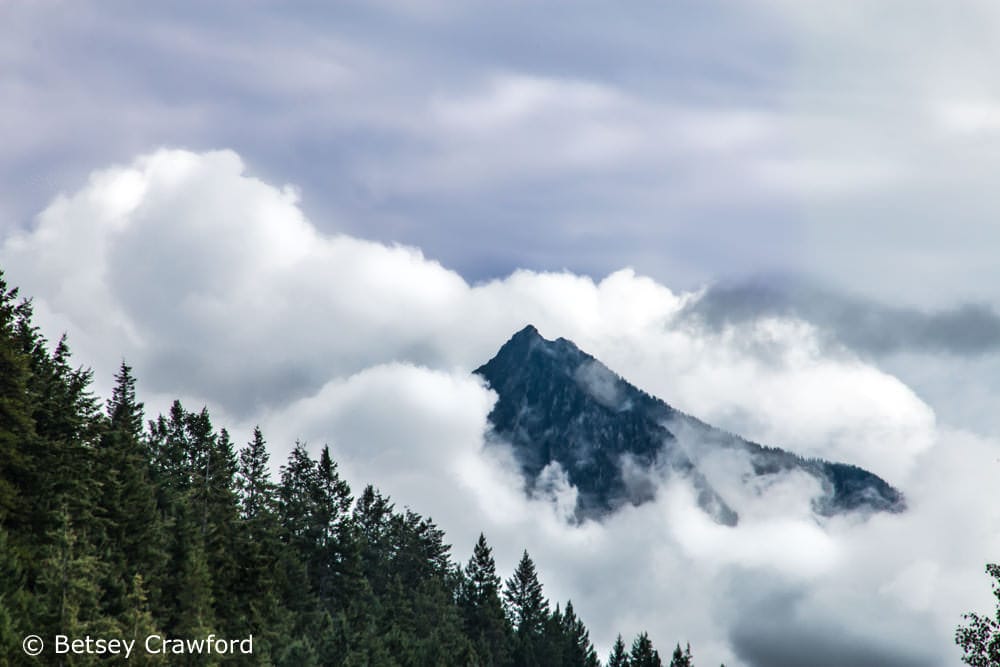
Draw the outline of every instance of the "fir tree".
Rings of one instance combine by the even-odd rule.
[[[238,544],[235,555],[236,570],[240,575],[233,584],[232,594],[236,601],[239,616],[244,620],[246,631],[260,638],[261,656],[270,656],[271,645],[280,640],[280,634],[288,622],[286,611],[281,604],[277,571],[281,556],[276,489],[270,478],[268,454],[265,441],[259,427],[255,427],[252,440],[241,450],[239,458],[238,487],[240,495],[240,520],[237,538]]]
[[[97,465],[94,454],[101,429],[100,413],[97,401],[90,391],[92,372],[88,369],[70,367],[70,351],[64,336],[49,353],[47,343],[30,320],[30,310],[24,309],[15,334],[20,339],[23,351],[29,361],[30,374],[27,390],[32,398],[32,419],[35,435],[24,443],[25,451],[32,460],[31,487],[24,492],[31,527],[41,543],[63,523],[62,513],[66,512],[78,538],[89,543],[101,530],[94,516],[99,488],[91,478]]]
[[[317,542],[313,550],[313,561],[311,566],[315,579],[317,592],[322,600],[331,601],[349,594],[348,578],[356,564],[352,562],[349,543],[354,537],[350,520],[350,509],[353,501],[349,485],[339,475],[336,463],[332,459],[328,446],[324,446],[316,467],[316,480],[313,516],[314,532]]]
[[[549,605],[542,593],[542,587],[537,577],[534,564],[525,550],[512,577],[507,580],[504,595],[508,616],[515,631],[515,642],[514,655],[516,664],[527,665],[537,665],[546,621],[549,617]]]
[[[582,621],[576,615],[571,601],[567,601],[566,607],[562,619],[562,635],[564,644],[563,655],[563,664],[583,667],[598,667],[599,661],[595,649],[589,637],[589,632]]]
[[[176,505],[181,502],[183,495],[191,486],[191,471],[188,459],[188,454],[191,448],[188,441],[188,423],[187,414],[179,400],[175,400],[171,406],[169,417],[159,416],[156,420],[149,423],[149,443],[151,458],[151,473],[157,489],[158,507],[166,519],[176,512]]]
[[[132,443],[140,443],[143,435],[144,413],[144,405],[136,399],[136,380],[132,373],[132,368],[123,360],[118,372],[114,377],[116,384],[112,391],[112,395],[107,404],[107,412],[111,429],[129,438]]]
[[[22,622],[30,622],[28,606],[31,599],[25,587],[25,575],[21,561],[11,543],[7,532],[0,530],[0,665],[5,665],[3,656],[16,656],[22,636]]]
[[[512,577],[507,580],[504,597],[512,625],[519,635],[541,635],[544,620],[549,614],[548,601],[543,597],[542,586],[538,580],[534,564],[527,551],[524,552]]]
[[[205,637],[217,629],[212,592],[212,574],[206,560],[202,533],[196,528],[196,523],[182,520],[184,534],[181,541],[182,550],[178,573],[179,589],[176,600],[175,613],[172,627],[166,628],[169,633],[185,638]]]
[[[128,586],[136,575],[142,575],[144,581],[156,581],[164,558],[162,531],[156,501],[156,492],[150,477],[148,453],[143,434],[143,406],[136,398],[134,377],[129,366],[122,361],[111,398],[107,404],[107,422],[100,440],[96,474],[101,478],[97,514],[102,525],[99,549],[103,559],[109,563],[108,576],[102,585],[104,610],[109,614],[117,615],[123,612]],[[153,598],[159,599],[158,590],[154,590]]]
[[[206,461],[203,518],[203,536],[206,560],[211,573],[212,591],[215,615],[218,620],[217,629],[229,636],[238,636],[244,629],[238,602],[233,593],[238,588],[240,579],[244,574],[238,569],[237,551],[239,547],[239,503],[236,486],[237,462],[230,437],[226,429],[221,429],[216,437],[209,441],[211,446]]]
[[[0,524],[13,532],[21,532],[29,521],[25,495],[33,482],[32,473],[24,447],[34,439],[34,427],[31,417],[31,407],[28,390],[30,371],[28,361],[15,338],[15,331],[22,307],[18,307],[18,290],[7,286],[0,270]]]
[[[256,426],[253,432],[253,438],[240,452],[239,459],[238,482],[241,504],[241,515],[244,520],[252,525],[268,512],[273,510],[273,504],[275,496],[275,487],[270,478],[269,465],[270,457],[260,427]]]
[[[93,554],[89,544],[80,538],[80,533],[73,523],[65,506],[59,511],[59,523],[50,536],[50,542],[46,547],[39,580],[39,597],[42,627],[49,634],[61,633],[71,636],[82,636],[100,626],[98,581],[101,575],[101,563]]]
[[[363,575],[368,582],[374,594],[379,595],[387,589],[389,579],[387,566],[393,550],[391,529],[394,505],[369,484],[356,501],[352,515],[353,523],[357,530]]]
[[[689,643],[683,651],[678,643],[675,648],[669,667],[693,667],[693,660]]]
[[[560,667],[569,664],[566,652],[569,639],[564,634],[563,615],[558,602],[553,612],[544,620],[543,625],[542,637],[535,642],[530,654],[534,659],[536,664],[546,666],[551,665]]]
[[[316,464],[309,456],[303,444],[296,442],[287,462],[280,470],[281,480],[278,493],[279,503],[279,514],[283,528],[285,541],[300,555],[307,556],[317,542],[316,525],[312,518],[318,484],[317,479]]]
[[[607,667],[630,667],[628,654],[622,636],[618,634],[608,658]]]
[[[500,598],[500,578],[496,573],[495,562],[490,548],[483,534],[480,534],[472,555],[465,569],[459,600],[465,632],[472,642],[480,665],[491,667],[508,664],[510,656],[511,629]]]
[[[123,637],[136,642],[136,647],[141,647],[146,638],[154,634],[163,634],[157,626],[150,611],[147,599],[145,583],[141,574],[136,573],[133,577],[126,601],[126,608],[122,619]],[[143,650],[136,650],[129,660],[138,665],[157,665],[166,664],[167,656],[160,654],[150,654]]]
[[[641,632],[635,639],[632,645],[629,657],[629,667],[664,667],[658,653],[654,648],[653,644],[646,632]]]

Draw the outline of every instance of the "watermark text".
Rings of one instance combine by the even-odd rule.
[[[141,639],[117,637],[113,638],[86,636],[74,638],[67,635],[57,634],[52,639],[49,652],[58,655],[75,655],[120,656],[127,660],[138,651],[151,655],[207,655],[211,654],[224,655],[253,655],[253,634],[241,639],[227,639],[211,634],[203,638],[175,638],[153,633]],[[38,634],[25,636],[22,642],[22,649],[25,654],[32,657],[42,655],[46,650],[46,642]]]

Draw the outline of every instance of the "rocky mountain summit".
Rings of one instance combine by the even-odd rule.
[[[738,483],[765,490],[771,480],[801,472],[816,482],[817,492],[811,500],[811,510],[821,517],[848,512],[900,512],[906,508],[902,494],[877,475],[854,465],[805,458],[781,449],[763,446],[707,424],[638,389],[567,339],[546,340],[531,324],[515,334],[490,361],[475,370],[499,396],[490,416],[494,438],[511,444],[531,494],[560,480],[576,489],[575,519],[600,518],[626,504],[638,505],[653,499],[659,485],[678,475],[688,477],[696,489],[700,506],[721,524],[735,525],[740,517],[713,480],[717,477],[704,464],[710,457],[735,459],[742,465]]]

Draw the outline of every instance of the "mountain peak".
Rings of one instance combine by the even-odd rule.
[[[502,377],[510,377],[518,374],[518,369],[527,364],[546,367],[546,372],[557,373],[561,375],[572,374],[580,364],[588,360],[595,361],[591,356],[583,352],[572,342],[564,338],[549,340],[543,337],[533,325],[529,324],[509,338],[491,360],[474,371],[492,383]]]
[[[703,508],[721,523],[735,524],[737,516],[697,467],[703,452],[749,458],[753,476],[765,487],[770,477],[799,470],[816,478],[824,493],[813,501],[813,509],[822,516],[858,509],[874,511],[901,511],[905,506],[901,494],[878,476],[854,466],[806,459],[780,449],[764,447],[710,426],[639,390],[566,338],[546,339],[530,323],[511,337],[488,362],[475,370],[499,396],[489,417],[495,436],[511,445],[524,473],[528,493],[545,493],[545,486],[561,480],[577,489],[576,518],[600,517],[627,503],[640,504],[653,498],[657,487],[652,478],[669,470],[691,477]],[[698,440],[701,454],[679,444],[675,433],[685,433],[685,440]]]
[[[542,338],[536,327],[530,323],[513,335],[512,339],[521,338]]]
[[[509,339],[491,360],[474,371],[483,377],[499,397],[489,417],[496,435],[511,443],[525,475],[529,492],[535,492],[537,480],[549,478],[554,468],[565,474],[578,493],[577,516],[598,516],[628,502],[637,504],[653,498],[651,486],[639,479],[634,485],[620,473],[623,456],[645,469],[654,466],[665,449],[672,451],[673,434],[661,422],[673,416],[673,409],[629,384],[604,365],[565,338],[546,340],[530,325]]]

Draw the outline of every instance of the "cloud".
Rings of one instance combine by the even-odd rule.
[[[265,5],[181,1],[142,11],[80,0],[53,13],[31,3],[4,3],[0,11],[0,59],[3,63],[0,174],[8,186],[0,195],[0,227],[23,230],[53,192],[73,190],[95,164],[110,164],[162,145],[236,148],[258,175],[296,181],[308,195],[300,204],[320,231],[414,245],[473,283],[507,275],[518,268],[567,270],[598,278],[626,265],[663,283],[689,290],[714,279],[774,270],[805,271],[857,293],[939,309],[965,299],[996,305],[996,225],[997,95],[989,54],[997,54],[996,9],[988,1],[974,0],[949,13],[924,0],[831,7],[816,2],[678,3],[638,2],[626,13],[592,1],[462,6],[434,1],[337,3],[276,13]]]
[[[793,592],[767,596],[760,600],[746,602],[742,614],[731,630],[730,637],[737,655],[755,667],[841,667],[848,665],[859,667],[936,667],[942,658],[925,634],[921,634],[911,618],[905,624],[894,618],[879,618],[866,609],[870,603],[862,596],[841,602],[842,607],[854,608],[866,621],[863,632],[844,624],[831,609],[805,605]],[[786,639],[793,634],[798,641],[791,642]]]
[[[776,319],[801,321],[813,329],[826,354],[836,355],[841,348],[877,364],[881,369],[900,379],[935,410],[940,420],[1000,435],[1000,422],[989,406],[1000,394],[997,369],[1000,364],[1000,316],[991,304],[969,302],[936,308],[894,305],[861,296],[848,294],[800,275],[774,275],[712,284],[686,303],[681,317],[717,333],[732,327],[739,329]]]
[[[991,306],[983,304],[966,304],[948,309],[934,310],[890,306],[865,298],[848,296],[811,284],[807,279],[766,280],[714,285],[687,306],[687,314],[718,330],[729,324],[776,317],[801,319],[818,327],[825,335],[861,354],[883,355],[909,351],[937,353],[941,352],[961,356],[979,356],[1000,350],[1000,317]]]
[[[998,550],[995,510],[981,505],[995,484],[996,441],[939,426],[931,409],[900,381],[845,349],[831,350],[818,327],[781,311],[707,328],[688,317],[703,294],[676,292],[627,268],[599,280],[570,273],[515,272],[502,279],[474,284],[413,248],[323,232],[301,211],[298,190],[256,179],[236,153],[162,150],[92,174],[86,184],[53,200],[29,230],[4,237],[0,258],[9,280],[34,296],[40,322],[50,336],[67,330],[78,359],[95,367],[102,395],[123,355],[133,366],[152,409],[178,395],[190,405],[208,404],[218,421],[246,434],[259,421],[279,464],[297,437],[316,449],[327,442],[355,489],[374,481],[398,503],[434,517],[448,533],[463,561],[481,529],[496,548],[500,572],[510,572],[524,547],[533,553],[549,596],[572,601],[603,648],[616,634],[648,629],[661,647],[690,639],[702,662],[761,667],[800,658],[822,630],[842,641],[842,657],[860,664],[941,664],[948,661],[951,631],[962,611],[989,603],[980,563]],[[682,479],[659,480],[656,502],[625,508],[606,522],[567,523],[558,507],[576,491],[552,468],[546,492],[529,499],[508,449],[483,442],[494,397],[471,372],[528,321],[547,337],[566,336],[630,381],[687,412],[760,441],[802,453],[865,465],[903,488],[912,509],[901,515],[822,520],[790,510],[813,491],[808,481],[791,475],[757,494],[736,486],[726,490],[744,519],[736,529],[716,525],[698,509],[696,490]],[[740,461],[715,460],[719,479],[738,477]],[[779,636],[762,618],[783,619],[796,631]],[[600,390],[602,378],[585,377]]]
[[[936,183],[933,164],[911,160],[911,152],[935,143],[957,108],[991,104],[989,91],[958,91],[930,103],[918,95],[913,107],[932,111],[898,117],[878,111],[892,103],[879,88],[889,68],[921,51],[909,44],[844,76],[826,76],[813,37],[842,50],[811,10],[784,3],[638,3],[626,14],[593,1],[463,7],[438,2],[340,3],[277,13],[265,6],[179,2],[143,12],[81,0],[54,13],[30,5],[5,3],[0,24],[0,57],[10,74],[0,84],[5,105],[0,172],[10,187],[0,195],[0,226],[23,229],[53,191],[72,189],[94,164],[108,164],[164,144],[201,150],[234,145],[259,174],[293,179],[311,194],[301,203],[321,230],[419,246],[472,282],[506,275],[517,268],[565,267],[577,273],[601,277],[626,264],[667,284],[690,287],[721,274],[817,266],[815,254],[849,255],[837,245],[812,240],[845,225],[825,222],[813,233],[800,211],[847,205],[886,193],[893,201],[915,181]],[[948,219],[978,220],[977,202],[948,196],[956,211]],[[964,140],[954,151],[954,165],[977,151]],[[848,43],[866,22],[844,19]],[[875,250],[896,257],[896,246],[887,240]],[[858,80],[868,95],[859,97],[851,87]]]

